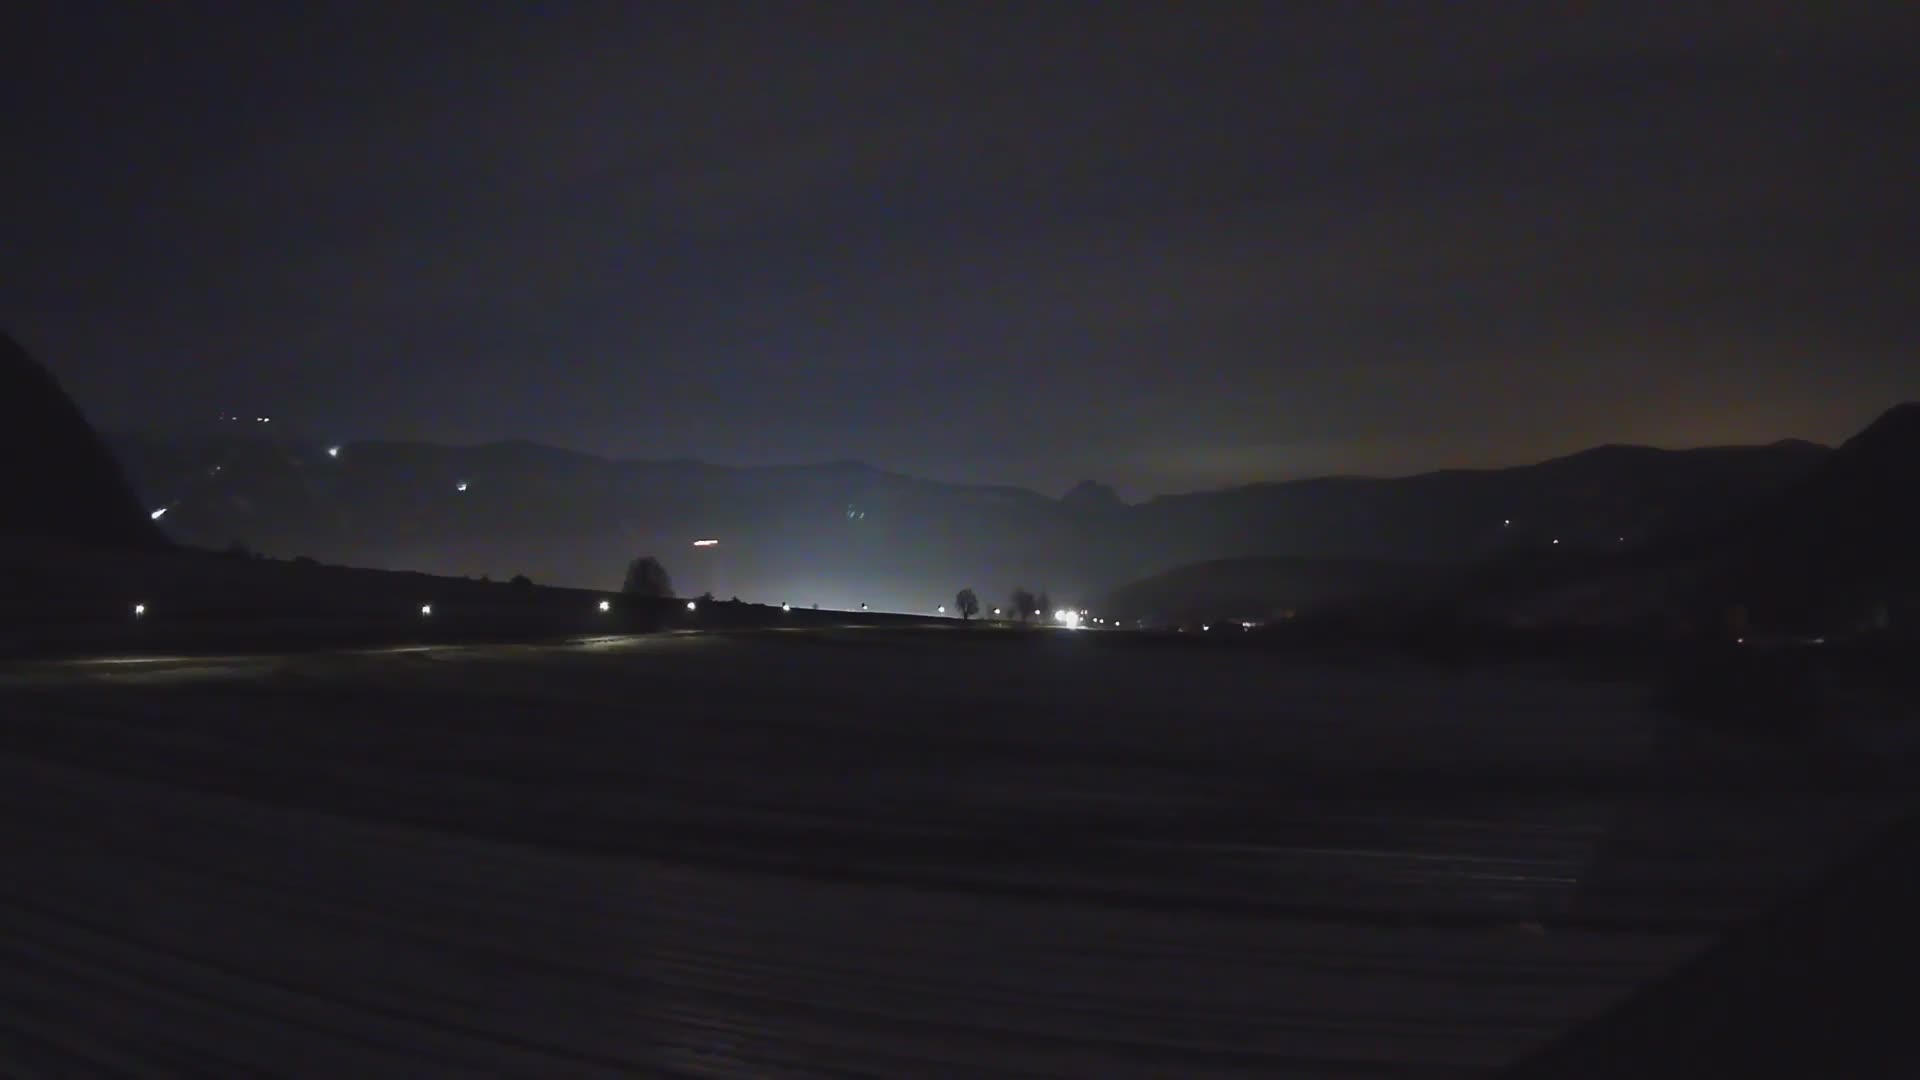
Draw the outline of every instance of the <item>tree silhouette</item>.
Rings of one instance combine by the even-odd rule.
[[[956,607],[965,622],[979,613],[979,603],[975,592],[970,588],[963,588],[956,594],[955,601]]]
[[[664,567],[657,559],[651,556],[643,556],[633,560],[629,565],[622,591],[626,595],[647,598],[669,598],[674,595],[671,580]]]
[[[1010,599],[1015,615],[1019,621],[1026,622],[1031,618],[1036,608],[1036,597],[1024,587],[1016,587],[1013,591]]]
[[[1052,617],[1053,608],[1048,594],[1043,590],[1034,605],[1042,621]]]

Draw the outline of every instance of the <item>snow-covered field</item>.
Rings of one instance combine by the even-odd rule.
[[[1748,783],[1676,769],[1644,687],[1533,669],[1444,670],[1126,642],[1110,635],[1004,635],[848,630],[587,639],[561,645],[431,648],[294,656],[43,663],[0,669],[0,1072],[378,1075],[990,1076],[1450,1075],[1507,1062],[1697,951],[1720,929],[1812,876],[1900,809],[1900,791],[1823,783],[1778,761],[1739,764]]]

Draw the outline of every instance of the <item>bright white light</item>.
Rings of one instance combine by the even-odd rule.
[[[261,422],[265,423],[267,422],[271,422],[271,417],[262,417]]]
[[[1512,523],[1510,519],[1503,519],[1503,527],[1510,527]]]
[[[135,618],[143,617],[147,611],[147,606],[143,603],[135,603],[132,608],[132,613]]]
[[[998,607],[992,608],[992,614],[997,617],[1002,615],[1002,609]]]
[[[1557,538],[1552,539],[1552,545],[1556,545],[1560,544],[1560,540]]]
[[[697,610],[697,603],[690,599],[686,604],[686,609],[689,611],[693,611]]]
[[[937,607],[937,613],[944,614],[946,610],[945,605],[941,605]]]
[[[1043,617],[1043,612],[1037,609],[1032,613],[1036,617]]]
[[[1202,628],[1203,632],[1208,632],[1212,628],[1207,624],[1203,624]]]
[[[864,602],[860,603],[860,610],[864,611],[868,610],[868,604]]]
[[[1250,621],[1243,621],[1241,624],[1243,630],[1250,630],[1254,628],[1254,623]]]
[[[156,521],[164,517],[170,508],[166,507],[162,507],[155,510],[150,513],[150,519]]]
[[[1067,609],[1060,609],[1055,612],[1055,620],[1062,625],[1072,629],[1077,629],[1081,621],[1080,613]]]
[[[423,604],[420,608],[420,613],[422,617],[431,617],[433,610],[432,604]]]
[[[329,457],[338,458],[342,449],[338,446],[330,446],[326,451]]]
[[[598,602],[598,610],[603,613],[609,612],[611,609],[611,604],[609,600],[603,599]]]
[[[710,538],[697,539],[693,542],[693,546],[698,547],[708,547],[715,546],[720,542],[716,539]]]
[[[790,612],[791,608],[789,603],[784,603],[781,605],[781,609],[783,612]]]
[[[456,490],[459,492],[465,492],[468,490],[469,486],[468,482],[464,481],[459,481],[456,485]]]

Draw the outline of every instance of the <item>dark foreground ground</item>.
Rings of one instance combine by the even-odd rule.
[[[0,675],[0,1074],[49,1075],[1005,1076],[1467,1076],[1519,1058],[1677,965],[1838,860],[1907,807],[1910,784],[1833,757],[1676,738],[1641,685],[1516,666],[1461,670],[1128,644],[1096,634],[966,634],[865,628],[585,638],[562,644],[429,647],[284,656],[15,663]]]

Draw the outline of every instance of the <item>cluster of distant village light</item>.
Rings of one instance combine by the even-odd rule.
[[[1120,621],[1094,617],[1089,617],[1083,612],[1061,609],[1054,612],[1054,620],[1061,625],[1071,629],[1078,629],[1088,623],[1118,627]],[[137,620],[147,616],[150,610],[145,602],[137,602],[131,605],[131,616]],[[600,614],[609,614],[613,608],[612,600],[603,598],[597,601],[596,608]],[[422,603],[418,610],[421,618],[431,618],[435,611],[433,603]],[[698,611],[698,601],[689,599],[685,604],[685,609],[690,612]],[[782,613],[791,613],[791,603],[783,602],[780,606]],[[945,604],[937,608],[937,613],[946,614]],[[1245,621],[1242,626],[1250,630],[1255,624]],[[1002,608],[994,608],[996,618],[1002,614]],[[859,610],[868,611],[868,604],[862,603]],[[1041,617],[1042,612],[1036,610],[1034,614]]]

